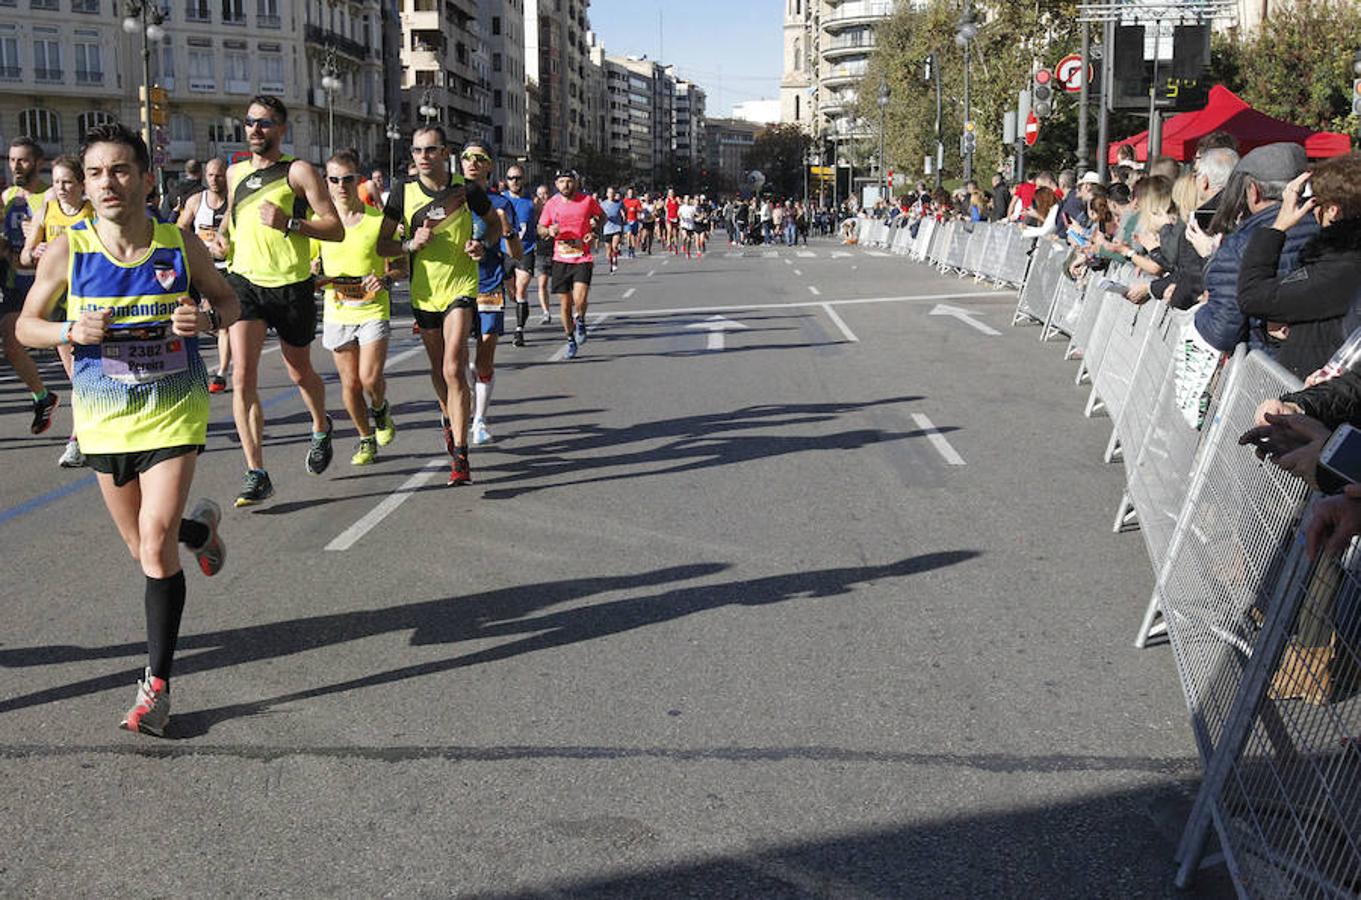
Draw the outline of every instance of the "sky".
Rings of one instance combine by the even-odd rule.
[[[643,55],[677,66],[680,75],[699,84],[706,91],[708,116],[728,116],[734,103],[761,98],[776,99],[783,65],[782,48],[783,0],[591,0],[588,16],[608,55]]]

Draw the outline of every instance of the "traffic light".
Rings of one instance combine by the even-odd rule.
[[[1054,97],[1053,86],[1053,73],[1047,68],[1041,67],[1033,73],[1032,90],[1032,108],[1037,117],[1043,118],[1052,114]]]
[[[1352,102],[1351,107],[1353,114],[1361,116],[1361,77],[1353,80]]]
[[[931,82],[933,75],[933,68],[935,63],[933,54],[926,56],[924,68],[924,81]]]
[[[150,126],[164,126],[168,124],[168,93],[163,87],[150,87]],[[140,117],[145,128],[148,124],[146,120],[147,114],[146,107],[147,89],[144,85],[139,92],[139,98],[144,106]]]
[[[971,154],[976,150],[977,144],[977,135],[974,122],[970,121],[965,123],[962,146],[965,154]]]

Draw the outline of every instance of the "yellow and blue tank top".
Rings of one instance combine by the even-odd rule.
[[[287,234],[264,225],[259,218],[259,205],[266,201],[272,202],[292,218],[302,220],[308,217],[309,208],[304,197],[299,197],[289,185],[288,172],[295,158],[286,154],[273,164],[257,170],[249,159],[233,164],[227,171],[228,191],[232,204],[230,227],[231,248],[229,270],[260,287],[279,287],[304,281],[310,277],[310,250],[308,238],[296,232]]]
[[[32,191],[27,193],[17,185],[11,185],[0,194],[0,231],[10,246],[10,256],[4,280],[4,287],[11,290],[17,289],[25,294],[35,275],[35,270],[19,268],[18,257],[25,243],[24,224],[33,218],[34,206],[48,189],[48,185],[40,184]]]
[[[113,313],[104,343],[95,346],[75,345],[72,390],[75,427],[84,453],[126,453],[205,443],[209,412],[208,376],[198,351],[198,337],[184,338],[172,334],[169,319],[176,306],[189,300],[190,273],[180,230],[175,224],[155,223],[153,242],[141,259],[131,263],[119,262],[106,251],[91,221],[84,221],[66,230],[69,246],[67,318],[74,321],[84,312],[110,309]]]
[[[478,294],[478,265],[466,252],[465,247],[473,232],[471,213],[467,205],[464,178],[453,174],[449,183],[442,191],[430,192],[416,177],[401,186],[399,219],[408,238],[423,224],[430,224],[433,230],[431,242],[411,256],[410,296],[413,308],[430,312],[443,312],[459,297],[472,298]],[[388,212],[394,205],[390,195]]]

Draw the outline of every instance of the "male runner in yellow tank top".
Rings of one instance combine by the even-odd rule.
[[[80,153],[86,186],[98,218],[78,223],[48,243],[16,328],[21,341],[35,348],[74,344],[73,409],[88,465],[96,471],[103,500],[128,548],[144,573],[148,664],[135,701],[120,724],[127,730],[163,735],[169,716],[171,667],[185,601],[185,581],[177,545],[189,545],[206,576],[216,574],[224,562],[225,550],[216,530],[221,513],[211,500],[200,500],[186,518],[183,514],[197,457],[205,445],[209,411],[207,375],[197,350],[199,334],[232,323],[240,306],[201,243],[172,225],[156,223],[144,207],[153,183],[148,150],[141,138],[121,124],[98,125],[87,133]],[[48,321],[63,294],[68,296],[66,321]],[[206,310],[189,299],[191,285],[208,301]]]
[[[332,461],[331,420],[326,413],[324,384],[309,358],[317,320],[309,240],[342,241],[345,231],[319,173],[311,163],[283,155],[282,144],[288,126],[286,106],[276,97],[260,94],[249,103],[244,123],[252,156],[228,169],[228,209],[222,223],[231,245],[228,281],[241,301],[241,320],[232,326],[230,339],[236,359],[233,375],[233,414],[248,468],[235,504],[239,507],[260,503],[274,494],[271,480],[264,466],[262,446],[263,416],[257,384],[260,355],[268,326],[277,332],[287,372],[301,393],[312,419],[312,439],[305,462],[308,473],[320,475]]]

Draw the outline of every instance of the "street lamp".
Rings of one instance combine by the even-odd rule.
[[[337,76],[339,74],[336,62],[336,52],[333,45],[328,45],[324,62],[321,71],[322,76],[321,85],[327,96],[328,120],[328,158],[334,154],[334,95],[342,86],[341,82]]]
[[[434,105],[432,91],[428,88],[422,92],[419,110],[419,114],[424,117],[425,123],[429,124],[430,120],[439,116],[439,108]]]
[[[394,120],[390,119],[387,124],[386,129],[386,136],[389,143],[389,154],[388,169],[390,182],[395,176],[395,142],[401,137],[401,133]]]
[[[971,125],[971,43],[978,35],[979,27],[974,19],[970,0],[963,0],[963,9],[955,37],[955,43],[964,50],[964,86],[963,99],[965,130],[962,142],[962,150],[964,177],[966,182],[972,179],[974,150]]]
[[[160,42],[166,35],[161,26],[164,20],[158,3],[147,0],[127,0],[122,27],[125,33],[133,35],[140,31],[142,36],[143,79],[143,137],[149,152],[155,154],[152,114],[151,44]],[[157,184],[163,191],[164,187],[161,165],[156,165]]]
[[[887,182],[887,173],[884,156],[885,132],[885,111],[890,99],[890,93],[885,77],[882,73],[877,100],[879,111],[879,151],[878,155],[879,175],[881,183],[881,199],[888,200],[892,188]]]

